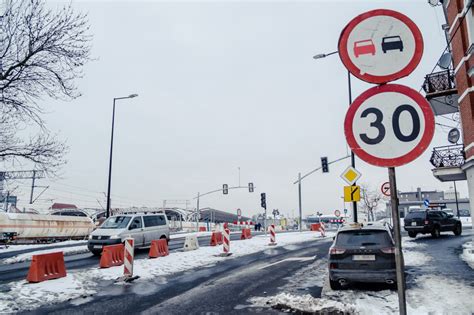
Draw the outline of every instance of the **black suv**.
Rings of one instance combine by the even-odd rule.
[[[440,232],[451,231],[457,236],[462,234],[462,226],[461,221],[451,215],[443,211],[434,210],[427,210],[425,211],[412,211],[408,213],[404,220],[405,224],[404,228],[408,233],[410,237],[415,238],[418,233],[423,234],[431,233],[432,236],[436,238],[440,236]]]
[[[342,227],[338,230],[333,243],[329,251],[329,278],[330,287],[334,290],[340,289],[353,282],[386,283],[396,287],[395,250],[394,241],[392,235],[392,229],[389,225],[369,224],[366,227],[361,224],[350,224],[352,225]]]

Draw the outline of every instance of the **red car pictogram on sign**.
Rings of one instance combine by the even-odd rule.
[[[368,40],[363,40],[354,42],[354,49],[353,47],[355,57],[357,58],[361,55],[368,54],[375,55],[376,49],[375,51],[375,46],[372,40],[370,39],[366,39]]]

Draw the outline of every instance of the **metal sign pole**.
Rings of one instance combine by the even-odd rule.
[[[199,230],[199,204],[200,198],[200,194],[198,191],[197,199],[196,216],[196,227],[198,233]]]
[[[395,167],[389,167],[388,172],[390,185],[391,203],[392,216],[394,233],[395,241],[395,251],[396,271],[398,292],[399,308],[399,313],[403,315],[407,315],[406,308],[405,282],[402,247],[401,244],[401,239],[400,220],[398,208],[398,199],[396,183]]]

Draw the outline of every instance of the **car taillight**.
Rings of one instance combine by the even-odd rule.
[[[338,268],[338,264],[336,263],[330,263],[329,268],[330,269],[337,269]]]
[[[395,248],[393,247],[388,247],[390,248],[385,248],[381,249],[382,252],[386,254],[395,254]]]
[[[334,248],[336,247],[331,247],[329,253],[331,255],[337,255],[342,254],[346,251],[344,249]]]
[[[424,222],[425,225],[428,225],[429,223],[428,219],[427,221],[426,219]]]

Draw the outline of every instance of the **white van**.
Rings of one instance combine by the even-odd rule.
[[[161,213],[151,214],[139,214],[126,214],[109,217],[102,225],[90,234],[88,242],[88,249],[95,255],[100,255],[102,251],[102,246],[107,245],[120,244],[128,237],[134,238],[134,248],[146,247],[151,245],[152,240],[165,239],[169,242],[170,232],[168,222],[166,215]]]

